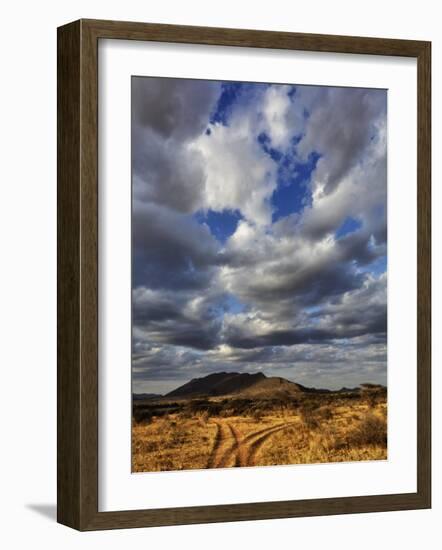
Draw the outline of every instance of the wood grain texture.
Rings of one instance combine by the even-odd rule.
[[[58,28],[58,461],[58,521],[79,530],[90,530],[246,520],[428,508],[431,504],[431,419],[431,370],[430,357],[431,335],[430,225],[431,103],[430,87],[431,55],[430,43],[417,41],[196,27],[108,21],[83,20]],[[356,54],[414,56],[418,62],[418,370],[418,428],[417,493],[367,496],[342,498],[111,512],[98,512],[98,122],[98,42],[101,38],[299,50]]]
[[[431,507],[431,43],[425,43],[418,58],[418,118],[417,173],[418,243],[417,258],[418,268],[417,310],[418,314],[417,325],[417,445],[418,450],[417,465],[417,479],[418,491]]]
[[[80,427],[81,431],[81,485],[82,495],[80,511],[80,522],[82,529],[97,512],[98,506],[98,291],[98,131],[98,86],[97,61],[98,51],[96,39],[81,26],[81,50],[80,107],[81,133],[80,197],[80,316],[80,322],[81,405]]]
[[[58,70],[57,93],[58,113],[57,122],[58,140],[57,163],[57,260],[58,264],[57,275],[57,430],[57,515],[58,521],[74,527],[79,526],[79,514],[81,498],[80,489],[80,419],[81,409],[80,390],[81,386],[79,344],[80,318],[80,305],[79,301],[80,287],[80,191],[79,187],[80,175],[80,23],[76,22],[58,31]]]
[[[91,20],[81,20],[93,35],[102,38],[199,44],[295,50],[359,54],[384,55],[395,55],[417,57],[425,43],[420,41],[377,38],[281,32],[192,26],[165,25],[131,22]]]

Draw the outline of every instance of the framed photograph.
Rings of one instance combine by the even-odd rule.
[[[430,275],[431,47],[430,42],[88,20],[80,20],[58,28],[58,522],[80,530],[92,530],[428,508],[431,504],[430,395]]]

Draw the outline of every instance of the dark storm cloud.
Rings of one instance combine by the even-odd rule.
[[[133,221],[134,281],[135,286],[146,285],[176,288],[206,288],[211,278],[211,268],[220,261],[218,241],[212,236],[206,225],[199,224],[192,218],[165,207],[148,203],[141,203],[135,202],[133,208]]]
[[[213,348],[219,341],[219,336],[221,328],[221,320],[215,305],[219,297],[214,296],[206,299],[202,298],[198,293],[157,290],[157,291],[139,287],[133,291],[133,321],[136,328],[136,333],[139,340],[144,337],[149,341],[165,344],[170,344],[205,350]]]
[[[164,138],[172,138],[176,140],[186,140],[200,134],[207,126],[209,115],[213,109],[221,92],[220,83],[207,81],[164,78],[134,77],[132,81],[132,124],[151,128]]]
[[[315,103],[309,119],[306,132],[299,146],[299,152],[304,153],[315,150],[322,155],[317,165],[316,176],[324,185],[325,194],[332,192],[353,167],[361,161],[370,142],[376,134],[376,124],[380,117],[385,116],[386,108],[386,93],[382,91],[348,88],[323,88],[316,97]]]
[[[141,127],[133,130],[133,145],[132,149],[133,165],[133,192],[134,200],[144,202],[148,201],[171,207],[180,212],[189,212],[198,207],[201,201],[203,190],[205,174],[201,156],[196,152],[192,152],[171,140],[165,140],[148,129]]]
[[[261,335],[243,335],[237,330],[225,333],[225,340],[231,347],[250,349],[271,346],[295,346],[299,344],[313,344],[327,342],[329,343],[337,339],[349,339],[361,336],[377,334],[385,334],[387,326],[386,321],[385,308],[380,307],[375,310],[370,311],[367,319],[361,327],[360,318],[353,314],[341,315],[339,319],[340,324],[333,328],[325,329],[312,327],[295,330],[276,331]]]
[[[175,346],[162,345],[161,347],[141,345],[137,347],[137,342],[135,342],[135,349],[132,360],[132,365],[133,381],[135,384],[139,381],[148,380],[186,380],[186,377],[192,377],[192,372],[200,363],[200,355],[191,349],[178,354]]]
[[[204,187],[205,173],[202,157],[198,152],[189,150],[189,142],[203,132],[207,126],[209,116],[215,105],[220,93],[220,84],[211,82],[160,78],[139,78],[132,78],[132,161],[134,198],[138,201],[149,201],[168,206],[182,212],[189,212],[198,207]]]
[[[248,298],[260,303],[269,302],[273,303],[279,300],[290,297],[303,307],[317,304],[327,298],[331,298],[360,287],[364,279],[364,275],[356,271],[351,263],[344,263],[305,266],[298,273],[286,265],[282,265],[279,270],[275,265],[263,281],[256,281],[247,287]],[[268,281],[275,276],[275,282]]]
[[[240,251],[241,258],[236,260],[234,251],[228,251],[227,256],[230,269],[230,280],[233,292],[246,302],[251,301],[259,308],[266,308],[270,304],[284,304],[286,299],[290,299],[300,307],[312,306],[350,291],[360,289],[368,276],[358,269],[369,265],[386,253],[385,245],[376,245],[370,234],[359,230],[338,240],[331,246],[317,254],[306,254],[299,252],[297,242],[293,240],[293,247],[279,247],[277,242],[263,240],[256,243],[253,249]],[[259,277],[249,277],[254,268],[259,270]]]
[[[368,265],[372,263],[378,258],[386,254],[386,246],[383,244],[378,244],[371,234],[364,231],[359,231],[345,236],[338,240],[336,244],[342,255],[343,261],[348,261],[359,266],[359,267]]]

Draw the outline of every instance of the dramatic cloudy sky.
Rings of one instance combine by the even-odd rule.
[[[369,382],[386,383],[386,185],[386,147],[387,91],[367,89],[237,83],[136,77],[132,78],[133,246],[133,391],[165,393],[192,378],[218,371],[264,372],[312,386],[334,388]]]

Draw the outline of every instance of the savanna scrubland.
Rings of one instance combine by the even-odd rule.
[[[369,384],[357,389],[347,391],[320,393],[303,393],[285,398],[249,398],[229,396],[203,398],[134,400],[132,434],[132,471],[139,472],[318,463],[375,460],[387,460],[387,393],[384,387]]]

